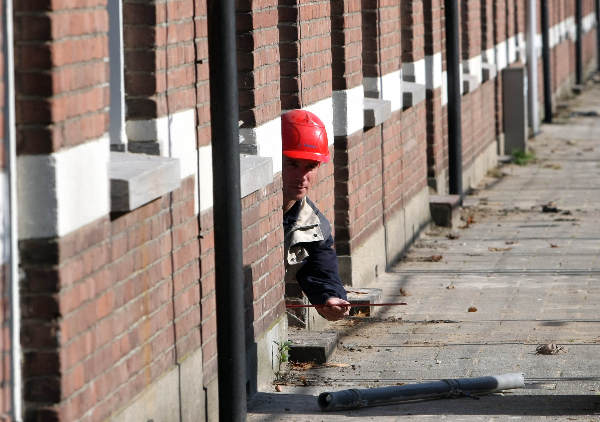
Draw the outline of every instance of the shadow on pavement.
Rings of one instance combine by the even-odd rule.
[[[472,398],[442,399],[365,408],[354,410],[330,412],[321,412],[317,404],[317,397],[312,395],[273,393],[258,393],[248,407],[249,412],[257,414],[306,415],[324,415],[329,414],[333,416],[364,417],[400,415],[503,415],[526,416],[557,416],[596,415],[600,414],[600,395],[492,395],[482,397],[478,400]]]

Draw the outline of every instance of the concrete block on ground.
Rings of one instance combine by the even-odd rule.
[[[347,289],[347,297],[349,302],[353,304],[370,304],[381,303],[382,289],[376,288],[362,288],[355,287]],[[350,309],[350,315],[355,315],[359,312],[368,316],[372,315],[375,309],[375,307],[364,306],[366,307],[354,307]]]
[[[436,225],[444,227],[457,227],[460,220],[459,210],[458,209],[460,205],[460,195],[432,195],[429,204],[432,219]]]
[[[335,350],[339,339],[339,334],[335,331],[319,331],[297,330],[289,330],[288,334],[288,338],[291,343],[289,353],[289,360],[297,362],[314,362],[320,364],[326,362]]]
[[[111,152],[109,170],[111,194],[111,212],[127,212],[135,209],[180,187],[180,168],[179,159],[150,155],[115,152]]]
[[[403,85],[403,108],[406,109],[415,106],[426,99],[426,86],[418,83],[404,81],[402,87]]]
[[[364,97],[364,126],[368,128],[370,127],[374,127],[382,123],[390,117],[391,113],[391,101],[384,100],[376,98],[372,98]]]

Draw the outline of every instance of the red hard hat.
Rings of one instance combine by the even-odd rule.
[[[327,135],[325,126],[321,120],[314,114],[305,110],[296,109],[284,113],[281,118],[282,148],[283,155],[292,158],[304,159],[322,162],[329,162],[329,151]]]

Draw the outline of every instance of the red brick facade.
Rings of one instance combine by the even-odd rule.
[[[117,415],[193,355],[202,354],[198,382],[203,386],[208,420],[216,402],[208,397],[218,378],[217,328],[220,321],[215,299],[214,221],[212,207],[202,204],[199,198],[212,195],[212,183],[199,156],[211,146],[210,100],[209,62],[206,0],[171,0],[156,2],[123,0],[123,40],[126,116],[127,124],[145,122],[152,128],[170,126],[183,113],[192,114],[193,171],[181,175],[181,186],[129,212],[107,212],[75,227],[20,237],[24,417],[32,421],[100,421]],[[338,255],[351,258],[383,231],[391,230],[389,223],[427,197],[430,192],[447,193],[448,151],[444,0],[240,0],[236,2],[238,81],[241,128],[265,137],[256,143],[278,151],[278,119],[283,111],[294,108],[318,108],[330,132],[331,162],[322,165],[310,196],[333,225]],[[106,138],[110,119],[109,23],[106,0],[14,1],[16,112],[16,133],[18,159],[48,158],[54,160]],[[502,68],[523,64],[526,23],[526,2],[515,0],[471,0],[460,2],[461,63],[494,63],[499,72],[462,95],[462,171],[469,172],[502,138]],[[246,343],[254,347],[285,319],[281,171],[276,167],[269,182],[241,198],[245,287]],[[548,1],[554,43],[551,51],[552,91],[558,93],[571,85],[575,69],[575,43],[570,31],[574,22],[574,3],[564,0]],[[334,101],[336,94],[348,94],[348,107],[363,111],[362,96],[402,97],[403,91],[390,91],[413,81],[405,72],[404,64],[428,75],[409,75],[425,83],[425,99],[395,109],[374,127],[349,128],[355,116]],[[9,324],[12,317],[8,299],[8,264],[0,261],[0,375],[0,420],[12,421]],[[592,26],[583,37],[584,61],[588,67],[596,55],[596,30]],[[77,200],[56,188],[57,213]],[[6,172],[6,142],[0,143],[0,172]],[[142,131],[140,142],[160,142],[160,135]],[[594,0],[584,0],[584,18],[595,12]],[[379,93],[362,89],[377,79]],[[347,116],[347,126],[339,129],[334,119]],[[374,280],[363,278],[344,282],[368,284]],[[260,130],[270,125],[276,129],[264,136]],[[178,138],[169,140],[169,148],[180,146]],[[0,76],[0,91],[5,90],[5,75]],[[276,163],[278,152],[264,155]],[[540,103],[543,98],[540,61]],[[478,69],[464,69],[474,76]],[[173,157],[170,150],[159,153]]]

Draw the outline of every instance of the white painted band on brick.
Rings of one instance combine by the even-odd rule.
[[[402,79],[402,72],[398,70],[382,76],[383,77],[367,77],[363,78],[363,83],[366,92],[373,92],[378,94],[378,98],[390,101],[391,103],[391,111],[396,111],[402,108],[402,89],[401,85]]]
[[[407,62],[402,64],[402,72],[403,80],[418,83],[416,84],[426,85],[426,63],[424,58],[415,62]]]
[[[582,22],[583,31],[587,33],[588,32],[592,30],[596,25],[596,22],[595,13],[591,13],[589,14],[583,18],[583,24]]]
[[[475,77],[478,85],[482,82],[482,55],[478,55],[468,59],[463,62],[464,63],[465,71],[469,74]]]
[[[498,72],[499,72],[506,68],[508,64],[508,48],[507,41],[502,41],[496,45],[496,58],[497,68]]]
[[[566,21],[567,25],[567,29],[569,38],[574,41],[576,40],[576,22],[574,17],[568,17]]]
[[[108,214],[110,209],[108,165],[109,157],[109,139],[104,137],[98,140],[89,142],[47,155],[22,155],[17,158],[18,179],[19,239],[39,238],[63,236]]]
[[[495,48],[492,47],[482,52],[482,62],[490,64],[496,64]]]
[[[364,108],[363,104],[364,98],[364,87],[362,85],[346,90],[333,91],[333,127],[335,136],[345,136],[350,135],[364,128]]]
[[[519,59],[524,63],[528,62],[527,61],[526,44],[526,40],[525,33],[521,32],[517,34],[517,59]]]
[[[197,151],[198,155],[198,174],[199,196],[198,200],[199,206],[199,211],[202,212],[207,210],[213,207],[213,182],[212,149],[211,145],[199,147]]]
[[[148,120],[130,120],[126,122],[126,130],[129,142],[142,141],[154,141],[158,143],[161,156],[176,158],[180,158],[181,177],[184,178],[196,173],[196,161],[195,157],[196,143],[195,113],[192,108],[187,110],[180,111],[170,115]]]
[[[240,133],[243,137],[246,143],[257,145],[257,155],[261,157],[271,157],[273,164],[273,175],[281,171],[282,159],[281,117],[279,115],[277,118],[254,128],[241,128]]]
[[[10,251],[10,232],[9,228],[10,223],[9,206],[10,201],[8,185],[8,178],[5,171],[1,171],[0,174],[0,265],[8,262]]]
[[[508,52],[508,64],[510,64],[514,63],[517,59],[517,41],[516,36],[512,36],[507,40]]]
[[[448,102],[448,86],[447,75],[447,71],[443,71],[442,74],[442,85],[441,98],[441,102],[442,106],[445,106]]]
[[[442,55],[440,51],[432,56],[425,56],[426,80],[426,88],[430,90],[434,90],[441,87],[443,82],[442,59]]]
[[[304,109],[309,111],[317,115],[321,119],[324,124],[326,128],[328,139],[329,145],[333,145],[334,141],[333,118],[333,101],[332,97],[328,97],[313,104],[303,107]]]

